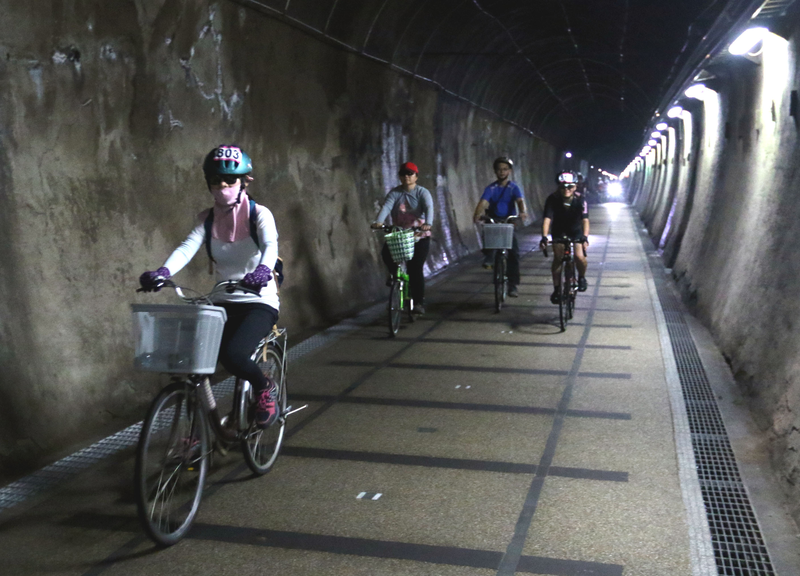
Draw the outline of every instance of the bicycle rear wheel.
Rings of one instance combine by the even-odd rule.
[[[502,250],[496,250],[494,269],[495,301],[495,310],[499,313],[506,298],[507,289],[506,278],[506,261]]]
[[[274,381],[278,389],[277,407],[279,414],[278,418],[272,425],[265,429],[260,428],[256,425],[252,416],[253,410],[247,411],[250,415],[250,426],[245,436],[242,440],[242,449],[245,460],[250,469],[257,475],[267,474],[273,466],[279,454],[284,439],[285,427],[285,414],[287,406],[287,394],[285,372],[282,366],[283,350],[273,342],[267,345],[259,346],[253,356],[263,373]],[[254,408],[254,397],[248,399],[250,405]],[[252,397],[252,387],[250,393]]]
[[[175,544],[187,533],[198,511],[208,470],[209,442],[207,421],[202,403],[192,389],[183,383],[174,383],[164,388],[154,400],[143,423],[137,448],[135,472],[136,493],[138,513],[146,533],[159,545],[168,546]]]
[[[394,337],[397,333],[399,329],[402,313],[402,306],[401,283],[397,280],[393,282],[391,287],[388,306],[388,324],[390,335],[390,337]]]

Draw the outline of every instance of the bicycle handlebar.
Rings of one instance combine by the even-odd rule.
[[[493,224],[500,223],[511,223],[520,216],[514,215],[509,216],[504,219],[499,219],[502,221],[498,222],[492,218],[485,215],[481,217],[482,223],[489,223]]]
[[[201,294],[190,288],[178,286],[170,279],[162,277],[156,277],[157,286],[152,290],[147,290],[143,288],[138,288],[135,292],[146,292],[157,291],[163,288],[173,288],[177,296],[185,302],[191,304],[196,304],[200,302],[205,302],[211,305],[211,297],[224,291],[231,294],[237,290],[258,296],[260,296],[260,291],[253,290],[249,288],[242,286],[238,280],[224,280],[216,283],[212,290],[206,294]],[[188,296],[184,294],[184,290],[195,292],[198,296]]]

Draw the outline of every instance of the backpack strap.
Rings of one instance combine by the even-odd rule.
[[[260,243],[258,235],[258,216],[256,210],[257,205],[255,201],[251,199],[249,201],[249,215],[250,231],[250,235],[253,240],[258,248],[260,249]]]

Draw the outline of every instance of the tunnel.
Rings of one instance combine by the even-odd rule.
[[[795,194],[800,193],[800,61],[800,3],[790,0],[53,0],[0,0],[0,535],[0,574],[305,574],[434,575],[800,575],[800,402],[799,325],[800,251],[794,250]],[[153,542],[144,527],[137,483],[148,417],[165,387],[189,386],[233,422],[241,381],[215,367],[218,345],[210,353],[210,378],[180,379],[180,371],[141,369],[136,311],[164,305],[186,307],[169,287],[155,293],[139,292],[141,273],[158,270],[192,232],[209,236],[173,281],[205,295],[223,266],[210,256],[214,188],[202,166],[219,146],[247,153],[253,171],[239,174],[253,204],[230,234],[261,251],[255,215],[274,217],[282,283],[269,265],[282,339],[274,341],[286,371],[274,376],[287,400],[278,417],[282,446],[273,467],[261,478],[247,466],[247,444],[230,444],[210,421],[204,424],[202,502],[193,524],[174,546]],[[384,232],[373,226],[388,197],[402,186],[410,161],[418,185],[429,192],[429,252],[418,262],[426,288],[392,332],[393,269],[385,266]],[[574,258],[586,249],[585,291],[574,288],[572,318],[561,317],[550,252],[542,252],[543,226],[551,226],[564,173],[580,178],[587,236],[574,239]],[[501,305],[495,299],[497,268],[514,252],[485,252],[484,225],[475,222],[501,158],[517,188],[519,278]]]

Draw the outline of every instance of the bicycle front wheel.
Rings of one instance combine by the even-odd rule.
[[[389,326],[390,337],[394,337],[397,333],[399,329],[402,313],[402,306],[401,283],[398,281],[394,281],[391,287],[388,306],[388,328]]]
[[[495,309],[498,314],[501,310],[506,297],[507,288],[506,281],[506,262],[502,250],[496,250],[494,269],[495,274],[494,278],[495,284]]]
[[[273,343],[260,346],[254,355],[259,367],[265,375],[273,380],[278,389],[277,408],[280,416],[272,425],[265,429],[259,428],[251,418],[251,424],[245,436],[242,440],[242,448],[245,460],[250,469],[257,475],[263,475],[271,470],[279,454],[284,439],[285,429],[285,414],[287,406],[287,394],[285,372],[282,361],[283,357],[282,349]],[[253,404],[252,397],[249,402]]]
[[[183,383],[176,383],[165,387],[153,402],[143,423],[137,448],[135,472],[136,493],[138,513],[147,534],[159,545],[168,546],[175,544],[187,533],[198,511],[208,470],[209,442],[207,421],[202,404],[193,390]]]
[[[573,319],[575,303],[577,292],[577,287],[574,285],[575,281],[575,275],[573,270],[569,281],[568,298],[568,307],[567,311],[569,320]]]

